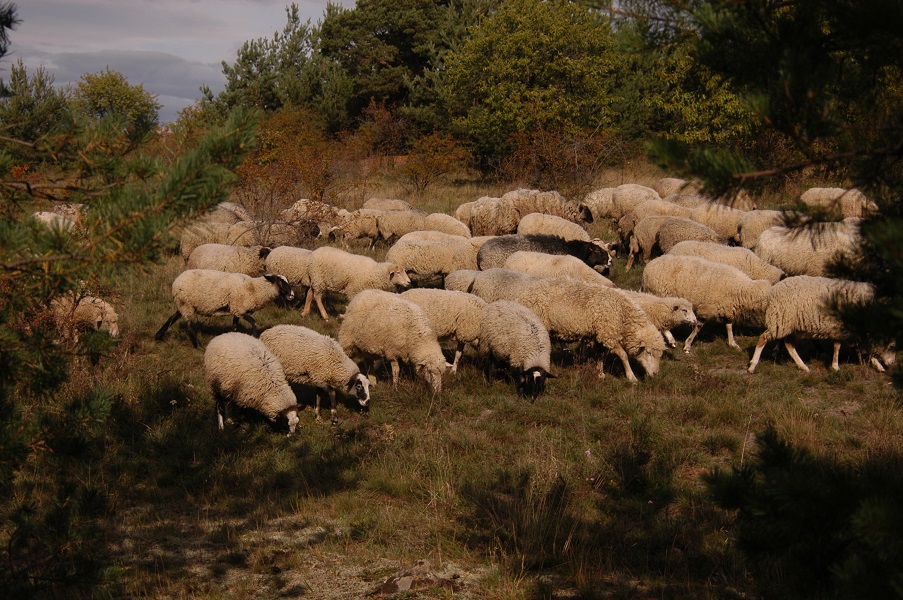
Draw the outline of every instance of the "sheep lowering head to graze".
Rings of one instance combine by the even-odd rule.
[[[547,277],[566,276],[583,281],[614,288],[614,283],[594,269],[572,255],[553,255],[537,252],[518,251],[509,256],[505,263],[504,268],[522,272],[530,275]]]
[[[392,291],[410,287],[411,281],[403,267],[391,262],[378,262],[370,257],[351,253],[329,246],[323,246],[313,251],[308,258],[308,274],[310,285],[301,315],[308,316],[313,301],[315,300],[321,316],[325,321],[329,319],[323,303],[323,297],[326,292],[335,292],[343,294],[350,299],[362,290],[369,289]]]
[[[344,319],[338,333],[338,341],[347,355],[364,359],[383,358],[391,363],[393,385],[397,385],[401,362],[412,364],[418,377],[427,383],[434,393],[440,393],[442,388],[442,376],[451,369],[451,364],[447,363],[429,319],[420,306],[393,293],[368,288],[356,294],[348,305]]]
[[[193,248],[186,261],[186,269],[207,269],[243,273],[252,277],[261,276],[265,271],[265,265],[266,259],[271,250],[268,246],[237,246],[228,244],[208,243]]]
[[[833,309],[842,310],[852,305],[867,305],[874,299],[874,289],[870,284],[826,277],[794,276],[785,279],[773,286],[768,296],[765,312],[766,331],[761,334],[747,370],[753,374],[768,341],[783,340],[785,347],[799,369],[810,372],[796,350],[791,338],[825,339],[833,340],[834,344],[831,370],[839,371],[839,352],[842,340],[848,339],[849,335]],[[885,369],[882,362],[892,364],[896,362],[895,353],[887,347],[871,349],[870,363],[882,373]]]
[[[556,377],[550,373],[551,341],[546,327],[535,313],[519,303],[506,300],[500,300],[486,305],[482,313],[480,332],[481,348],[488,356],[486,371],[487,380],[491,379],[495,359],[503,360],[513,370],[518,396],[527,396],[534,399],[544,392],[546,379]]]
[[[320,414],[321,391],[329,395],[331,407],[331,418],[333,423],[337,423],[336,396],[337,390],[341,390],[354,398],[363,409],[368,409],[370,400],[369,379],[361,373],[358,367],[344,352],[336,340],[305,327],[292,325],[277,325],[261,333],[260,339],[268,349],[276,355],[282,365],[287,380],[292,383],[317,387],[315,415],[317,423],[321,421]]]
[[[204,355],[205,378],[215,400],[218,430],[222,430],[232,404],[244,409],[252,409],[264,415],[274,426],[287,428],[289,435],[294,432],[299,421],[297,400],[287,381],[280,361],[261,341],[247,334],[233,332],[217,336],[209,342]]]
[[[443,278],[451,272],[462,269],[476,269],[477,253],[484,239],[451,235],[436,231],[421,231],[408,233],[400,238],[386,253],[386,260],[403,268],[413,282],[421,283]]]
[[[250,314],[273,301],[282,302],[286,304],[294,298],[294,294],[287,280],[282,275],[268,274],[255,278],[239,273],[232,273],[213,270],[199,269],[183,271],[173,282],[172,292],[177,308],[176,312],[169,318],[157,332],[155,336],[157,340],[161,340],[170,326],[183,316],[186,321],[186,329],[193,345],[199,347],[199,341],[193,327],[193,322],[197,316],[222,316],[231,315],[233,319],[233,328],[238,328],[239,318],[244,318],[252,327],[253,334],[257,334],[257,323]]]
[[[93,296],[84,296],[77,298],[68,295],[52,300],[51,307],[53,318],[58,328],[71,334],[72,339],[76,338],[78,329],[106,330],[112,337],[119,337],[118,316],[112,305],[100,298]]]
[[[488,240],[482,245],[477,255],[477,264],[479,269],[502,268],[510,255],[517,251],[526,251],[543,252],[547,254],[568,254],[578,258],[604,275],[611,266],[612,256],[596,243],[577,240],[566,240],[557,236],[537,234],[520,235],[516,234],[509,234],[495,237]]]

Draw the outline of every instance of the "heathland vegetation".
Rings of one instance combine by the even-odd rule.
[[[207,91],[173,123],[159,123],[157,98],[112,70],[86,75],[74,89],[57,89],[51,73],[13,64],[0,96],[0,578],[5,597],[305,597],[556,598],[903,598],[903,421],[898,370],[878,374],[854,348],[899,337],[903,315],[901,239],[903,106],[903,8],[894,2],[838,0],[719,2],[515,0],[359,0],[353,9],[331,5],[317,25],[301,22],[293,5],[281,34],[247,42],[223,69],[228,84],[219,95]],[[301,394],[301,426],[288,438],[251,419],[218,433],[199,351],[176,326],[162,342],[153,334],[173,311],[170,283],[184,267],[178,235],[187,223],[220,202],[234,201],[263,223],[303,198],[352,211],[372,196],[403,199],[423,211],[451,213],[461,204],[518,188],[554,190],[577,202],[592,190],[630,183],[649,185],[665,175],[694,179],[713,198],[745,189],[761,208],[796,209],[819,221],[838,217],[798,202],[808,186],[858,188],[879,207],[862,223],[861,260],[833,265],[831,275],[874,284],[875,302],[842,316],[850,337],[838,372],[829,368],[831,348],[800,343],[812,371],[804,374],[777,348],[768,349],[755,374],[745,372],[761,327],[735,327],[741,351],[728,346],[721,326],[707,325],[689,353],[667,350],[658,374],[630,385],[611,356],[603,380],[579,344],[555,344],[546,394],[533,401],[517,397],[510,381],[485,382],[483,356],[470,350],[436,396],[409,373],[395,389],[380,374],[367,415],[352,400],[339,407],[339,424],[314,423],[311,394]],[[108,299],[119,313],[118,338],[101,331],[61,332],[49,309],[56,298],[87,293]],[[297,323],[336,336],[338,323],[271,306],[254,314],[259,324]],[[16,6],[0,2],[0,58],[15,46]],[[28,216],[57,208],[72,209],[73,228],[43,226]],[[609,276],[619,287],[639,289],[643,270],[626,270],[621,256]],[[229,327],[226,319],[208,318],[197,327],[202,344]],[[384,260],[387,245],[350,241],[349,250]],[[616,225],[600,220],[588,226],[593,237],[616,240]],[[311,230],[305,248],[330,243]]]

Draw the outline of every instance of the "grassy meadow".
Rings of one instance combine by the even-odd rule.
[[[152,336],[174,309],[169,286],[183,266],[177,254],[166,262],[123,279],[119,293],[121,343],[96,366],[78,364],[64,396],[96,382],[115,399],[100,469],[89,476],[109,494],[110,516],[106,530],[113,595],[137,598],[365,598],[472,598],[504,600],[551,598],[755,598],[763,595],[755,565],[748,563],[734,545],[734,515],[715,506],[701,477],[756,460],[756,434],[770,424],[788,440],[816,454],[853,462],[884,451],[903,452],[903,423],[899,391],[846,348],[839,373],[830,372],[830,344],[801,343],[798,349],[813,371],[799,372],[781,345],[770,344],[754,376],[744,372],[760,330],[735,327],[743,352],[727,347],[724,325],[708,323],[688,355],[679,347],[666,352],[659,375],[631,386],[617,361],[609,356],[603,380],[575,346],[556,346],[547,393],[533,402],[516,396],[512,381],[484,380],[481,357],[468,350],[457,375],[445,378],[442,395],[434,396],[408,372],[397,388],[382,379],[373,389],[369,414],[340,401],[338,425],[314,422],[312,395],[301,389],[301,425],[293,438],[275,434],[263,423],[250,421],[216,432],[212,399],[204,383],[203,352],[192,347],[180,321],[160,343]],[[405,198],[426,210],[452,213],[459,203],[510,190],[467,182],[429,190],[422,198]],[[261,329],[278,323],[301,324],[335,336],[339,323],[272,307],[255,314]],[[639,288],[642,267],[623,273],[624,258],[617,260],[611,277],[620,287]],[[209,318],[198,326],[202,343],[230,328],[229,318]],[[615,173],[598,187],[630,182],[653,183],[656,172]],[[360,244],[351,248],[381,259],[387,247]],[[590,232],[612,239],[607,223],[595,223]],[[402,197],[391,185],[372,195]],[[674,331],[680,341],[689,330]]]

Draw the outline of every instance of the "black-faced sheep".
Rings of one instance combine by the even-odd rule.
[[[521,304],[512,301],[500,300],[486,305],[482,315],[480,332],[481,348],[488,356],[486,372],[487,379],[491,379],[495,359],[503,360],[513,371],[518,396],[528,396],[534,399],[544,392],[546,379],[556,377],[550,373],[551,340],[548,331],[537,315]]]
[[[477,265],[479,269],[502,268],[510,255],[517,251],[526,251],[543,252],[547,254],[568,254],[574,256],[604,275],[608,272],[612,262],[612,256],[597,243],[577,240],[565,240],[558,236],[535,234],[524,235],[510,234],[496,237],[488,240],[481,247],[477,256]]]

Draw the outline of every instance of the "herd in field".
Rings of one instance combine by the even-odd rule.
[[[404,363],[435,393],[441,393],[444,376],[456,371],[467,345],[486,358],[487,378],[499,363],[510,373],[518,394],[536,398],[553,375],[552,345],[575,342],[609,351],[620,360],[626,380],[637,383],[636,366],[647,378],[657,375],[666,347],[678,345],[670,330],[686,324],[692,328],[682,347],[688,354],[703,323],[711,321],[725,325],[728,344],[736,348],[734,324],[764,327],[747,370],[753,374],[768,342],[781,340],[798,368],[809,371],[793,344],[798,337],[834,342],[831,369],[839,370],[839,348],[846,335],[830,306],[869,302],[874,291],[868,284],[828,277],[826,267],[842,253],[854,258],[860,240],[859,222],[878,208],[857,190],[814,188],[801,195],[800,202],[838,211],[843,220],[789,228],[786,211],[760,210],[743,193],[726,203],[707,199],[682,180],[666,178],[649,187],[631,183],[593,191],[578,203],[555,192],[520,189],[462,204],[453,215],[422,212],[404,201],[373,198],[355,212],[303,199],[273,220],[255,221],[241,205],[224,202],[182,231],[180,249],[186,267],[171,284],[175,311],[155,335],[162,340],[170,326],[183,318],[191,343],[201,346],[193,325],[198,317],[232,316],[234,330],[244,318],[252,333],[227,332],[208,341],[204,356],[205,376],[216,402],[220,429],[231,405],[254,410],[293,432],[298,422],[298,404],[291,383],[316,387],[316,419],[320,421],[320,399],[329,397],[332,421],[336,421],[336,394],[347,394],[365,408],[370,402],[370,371],[379,359],[388,365],[396,385]],[[288,309],[302,306],[300,315],[307,318],[315,302],[321,319],[330,320],[329,294],[348,300],[336,339],[299,325],[272,324],[260,334],[253,313],[274,301]],[[102,299],[86,295],[77,302],[59,302],[53,309],[58,319],[119,334],[115,310]],[[627,255],[626,269],[643,260],[642,291],[621,289],[606,277],[618,250]],[[896,361],[892,346],[861,349],[878,371]],[[384,263],[353,250],[352,239],[388,244]],[[77,214],[35,213],[35,218],[53,227],[70,228],[77,224]],[[592,239],[585,224],[609,220],[619,240]],[[313,235],[329,241],[312,251],[298,246]],[[455,343],[453,362],[448,362],[440,342]],[[598,361],[598,377],[604,377],[602,359]]]

